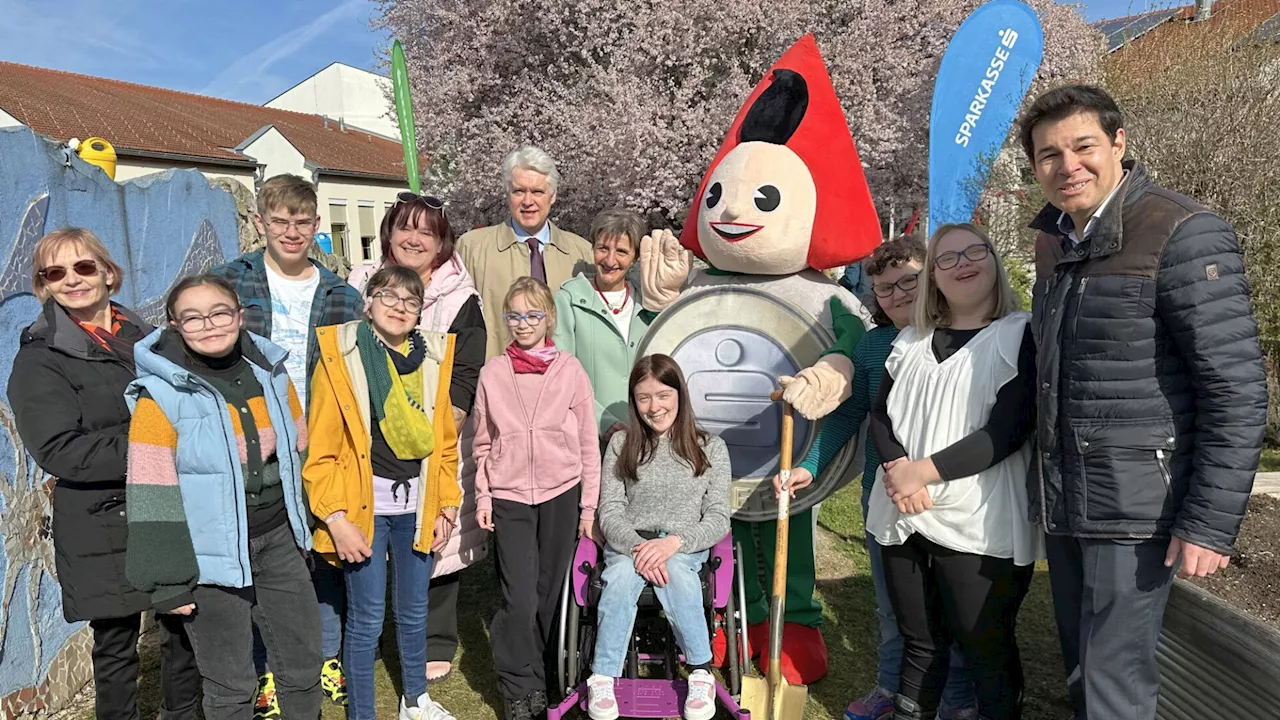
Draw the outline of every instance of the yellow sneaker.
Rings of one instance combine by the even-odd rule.
[[[258,691],[254,711],[254,720],[279,720],[282,716],[277,698],[273,673],[267,673],[259,677]]]
[[[336,657],[328,660],[322,665],[321,680],[321,686],[323,694],[333,703],[345,707],[347,703],[347,691],[340,661]]]

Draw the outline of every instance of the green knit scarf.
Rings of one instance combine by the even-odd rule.
[[[390,350],[377,339],[372,330],[370,322],[366,320],[358,326],[356,343],[365,372],[375,418],[388,445],[400,460],[416,460],[428,457],[434,450],[434,433],[432,424],[424,407],[422,372],[423,353],[410,352],[410,357],[418,354],[416,367],[409,373],[401,376],[390,355]]]

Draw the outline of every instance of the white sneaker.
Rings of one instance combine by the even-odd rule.
[[[692,672],[688,679],[688,691],[684,707],[683,716],[685,720],[712,720],[716,712],[715,697],[715,680],[709,671],[699,669]]]
[[[619,716],[618,706],[614,692],[614,679],[600,674],[594,674],[589,677],[587,682],[588,690],[588,714],[591,720],[616,720]]]
[[[455,720],[454,716],[445,709],[438,703],[430,699],[428,693],[420,695],[413,706],[408,706],[404,697],[400,701],[399,720]]]

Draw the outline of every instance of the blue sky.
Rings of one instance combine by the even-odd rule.
[[[335,60],[370,70],[378,69],[377,51],[387,43],[385,34],[370,27],[378,6],[373,0],[0,0],[0,60],[47,67],[255,103],[267,101]],[[1089,21],[1125,15],[1172,4],[1173,0],[1079,0]]]

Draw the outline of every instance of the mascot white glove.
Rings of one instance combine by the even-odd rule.
[[[640,249],[642,303],[649,311],[660,312],[675,302],[691,270],[689,254],[680,244],[679,240],[667,229],[642,237]]]
[[[843,355],[834,353],[825,356],[812,366],[799,371],[796,376],[781,376],[778,383],[783,387],[783,400],[792,405],[796,411],[809,420],[817,420],[831,413],[837,406],[851,395],[851,382],[854,370],[851,361]]]

